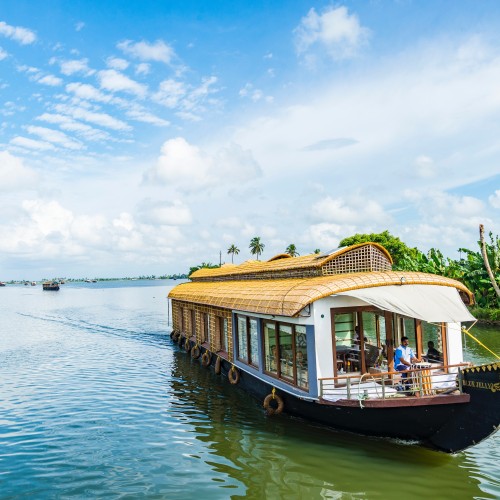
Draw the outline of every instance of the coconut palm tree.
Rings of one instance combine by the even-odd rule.
[[[314,251],[314,254],[320,254],[321,252],[322,251],[318,248],[317,247]]]
[[[293,244],[288,245],[287,249],[286,247],[285,253],[289,254],[291,257],[295,257],[300,255],[297,251],[295,244],[291,243]]]
[[[257,260],[259,260],[259,255],[263,252],[265,245],[260,241],[260,237],[253,237],[251,241],[249,246],[252,255],[257,255]]]
[[[231,254],[232,262],[233,264],[233,261],[234,255],[238,255],[240,251],[233,243],[228,249],[227,252],[227,254]]]

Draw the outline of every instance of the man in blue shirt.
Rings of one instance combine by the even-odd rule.
[[[409,342],[408,337],[404,336],[401,339],[401,344],[396,350],[394,356],[394,370],[404,372],[410,369],[412,364],[422,361],[414,355],[413,350],[409,346]],[[405,383],[407,390],[409,387],[409,380],[407,379],[408,375],[407,373],[403,373],[401,378],[406,379]]]
[[[422,361],[415,356],[413,351],[409,345],[409,341],[408,337],[404,336],[401,339],[401,344],[396,350],[394,356],[394,367],[396,371],[404,371],[409,370],[412,364]]]

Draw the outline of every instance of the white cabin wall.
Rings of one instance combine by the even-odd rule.
[[[447,323],[447,342],[448,360],[449,364],[457,364],[463,362],[462,335],[461,330],[461,323]]]
[[[317,378],[326,378],[334,376],[333,370],[334,368],[332,343],[331,320],[330,309],[337,307],[353,307],[367,304],[364,301],[346,296],[338,296],[336,297],[329,297],[316,301],[312,306],[312,318],[314,322],[315,334],[316,361],[317,373]]]

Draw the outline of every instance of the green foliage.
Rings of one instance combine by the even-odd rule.
[[[481,251],[475,252],[468,249],[462,248],[458,250],[465,254],[465,258],[461,258],[457,263],[462,274],[460,279],[468,288],[474,292],[476,303],[478,307],[491,309],[500,307],[499,301],[485,267]],[[497,235],[495,239],[490,232],[490,243],[485,242],[487,258],[496,281],[500,284],[500,241]],[[481,244],[478,240],[479,249]]]
[[[190,267],[188,275],[188,277],[192,275],[191,274],[198,270],[202,268],[218,268],[219,266],[220,265],[210,263],[202,262],[201,264],[196,266]]]
[[[291,243],[293,244],[288,245],[288,246],[285,251],[285,253],[289,254],[291,257],[295,257],[300,255],[297,250],[295,244]]]
[[[322,251],[318,248],[316,248],[313,253],[316,254],[320,254],[321,252]]]
[[[263,251],[265,247],[265,245],[260,241],[260,237],[253,237],[251,241],[249,247],[252,255],[256,255],[257,256],[257,260],[259,260],[259,256]]]
[[[474,307],[470,311],[472,315],[478,319],[478,320],[483,322],[500,323],[500,308],[493,308],[491,309],[478,307]]]
[[[421,252],[416,248],[411,248],[402,242],[399,238],[392,235],[387,230],[381,233],[358,234],[341,240],[339,244],[340,247],[348,246],[361,243],[370,242],[378,243],[385,247],[391,255],[394,262],[393,269],[398,270],[403,270],[400,266],[400,262],[403,258],[407,257],[415,260]]]

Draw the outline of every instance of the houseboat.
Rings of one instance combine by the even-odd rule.
[[[450,453],[461,451],[492,435],[500,426],[500,362],[475,366],[464,362],[462,346],[462,324],[471,325],[476,321],[465,307],[473,302],[473,295],[462,283],[445,277],[425,273],[392,271],[392,257],[383,246],[375,243],[364,243],[335,250],[326,254],[296,257],[280,254],[267,261],[248,261],[238,265],[228,264],[212,269],[200,269],[190,276],[191,281],[177,285],[169,294],[172,310],[172,339],[195,359],[201,358],[201,364],[227,377],[229,382],[248,392],[261,401],[268,414],[284,412],[339,429],[368,435],[416,441],[425,446]],[[408,338],[414,353],[413,365],[403,372],[397,371],[394,363],[395,353],[403,336]]]
[[[56,291],[60,289],[59,284],[57,281],[48,281],[42,283],[43,290]]]

